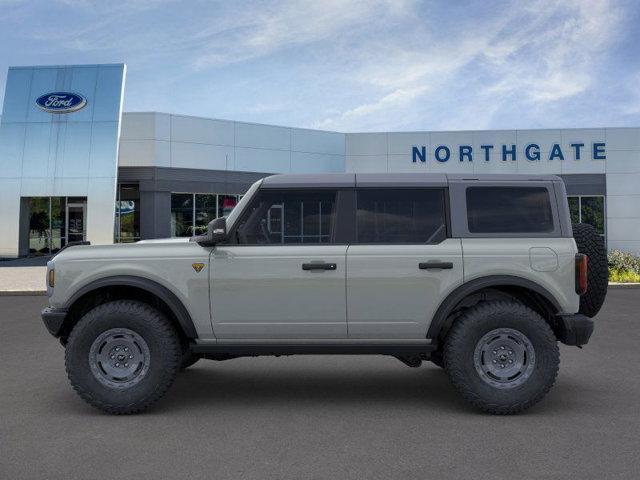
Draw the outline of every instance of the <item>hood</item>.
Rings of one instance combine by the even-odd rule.
[[[173,238],[151,239],[145,240],[141,240],[134,243],[140,244],[163,243],[182,243],[189,242],[190,238],[188,237],[175,237]]]

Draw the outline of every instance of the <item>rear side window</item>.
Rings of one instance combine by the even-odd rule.
[[[470,233],[545,233],[554,231],[554,226],[549,191],[543,187],[471,187],[466,189],[466,199],[468,228]]]
[[[446,238],[446,227],[444,193],[444,189],[363,189],[357,191],[357,243],[438,243]]]

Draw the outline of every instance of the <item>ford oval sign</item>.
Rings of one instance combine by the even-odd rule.
[[[79,94],[67,92],[54,92],[52,93],[48,93],[37,98],[36,104],[40,109],[50,113],[58,114],[62,114],[75,112],[85,107],[87,102],[86,98]]]

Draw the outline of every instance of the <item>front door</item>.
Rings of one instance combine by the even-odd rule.
[[[346,244],[336,244],[336,220],[337,192],[333,190],[306,191],[265,189],[258,192],[230,233],[230,244],[216,246],[211,252],[211,310],[215,336],[220,339],[322,339],[347,338],[345,285],[346,279]]]
[[[86,203],[82,202],[83,203],[67,203],[66,214],[66,239],[68,243],[84,241],[86,238]]]
[[[447,238],[445,188],[404,189],[367,189],[357,190],[356,241],[347,250],[347,273],[348,328],[350,338],[391,339],[425,339],[430,321],[440,303],[463,279],[461,239]]]

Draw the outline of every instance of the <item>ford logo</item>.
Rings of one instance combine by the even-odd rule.
[[[79,94],[67,92],[54,92],[52,93],[48,93],[37,98],[36,105],[43,111],[56,114],[70,113],[75,112],[85,107],[87,103],[86,98]]]

